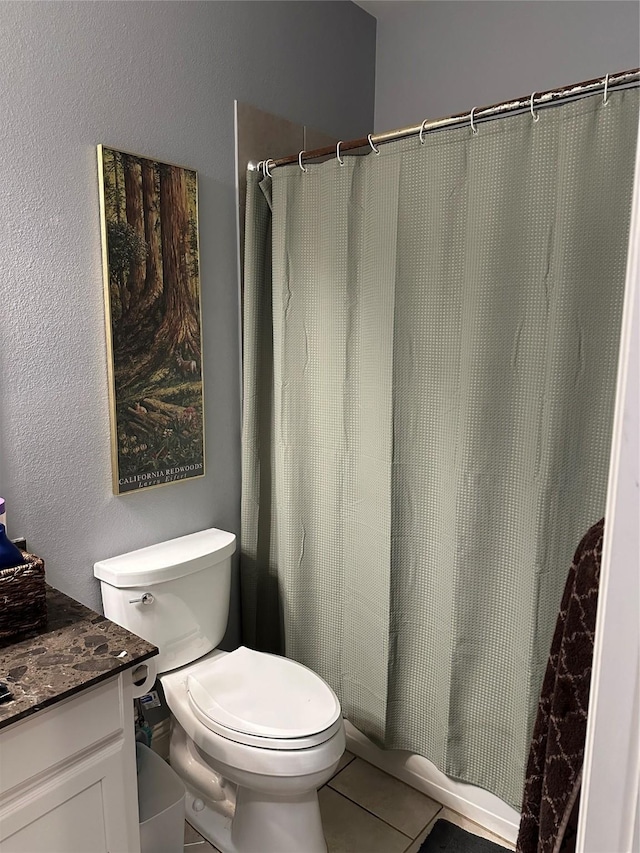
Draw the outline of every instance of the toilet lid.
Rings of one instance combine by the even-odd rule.
[[[187,690],[192,707],[209,720],[230,730],[260,737],[278,739],[303,738],[328,730],[340,717],[341,711],[339,702],[335,694],[322,678],[306,667],[289,659],[241,647],[214,662],[203,671],[187,676]]]

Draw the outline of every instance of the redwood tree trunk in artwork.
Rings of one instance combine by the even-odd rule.
[[[184,172],[181,168],[160,164],[160,212],[162,227],[161,236],[165,313],[158,335],[171,342],[174,353],[186,358],[190,357],[200,359],[200,330],[193,297],[190,291],[190,280],[188,264],[189,215]]]
[[[145,238],[140,172],[140,165],[137,159],[123,154],[123,162],[125,181],[125,197],[127,222],[141,242],[144,242]],[[146,265],[145,258],[139,253],[134,253],[130,266],[128,283],[129,297],[129,308],[133,309],[140,297],[144,286]]]
[[[159,163],[160,254],[162,270],[162,319],[154,331],[153,341],[144,355],[139,355],[121,383],[123,388],[135,384],[138,378],[159,367],[173,367],[181,361],[196,361],[196,373],[199,373],[200,349],[200,330],[196,299],[191,291],[188,257],[190,233],[189,228],[189,212],[185,177],[183,169]]]
[[[158,197],[155,166],[153,162],[144,158],[140,160],[142,191],[142,212],[144,224],[144,237],[147,247],[143,287],[135,303],[131,305],[131,311],[127,319],[130,327],[137,327],[144,322],[144,318],[157,299],[162,295],[162,275],[161,246],[159,224]]]
[[[156,182],[155,167],[151,161],[144,158],[141,162],[145,240],[149,248],[146,260],[145,291],[147,297],[151,302],[161,291],[161,261],[160,254],[161,250],[158,223],[158,200],[156,188]]]

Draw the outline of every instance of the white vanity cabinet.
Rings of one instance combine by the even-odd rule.
[[[132,669],[127,669],[31,715],[0,730],[0,853],[140,853],[134,733]]]

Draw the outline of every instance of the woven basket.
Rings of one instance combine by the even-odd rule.
[[[23,552],[26,562],[16,567],[0,570],[0,641],[42,630],[46,625],[47,617],[44,560],[32,554]]]

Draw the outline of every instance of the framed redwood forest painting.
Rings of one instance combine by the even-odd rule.
[[[110,396],[113,493],[122,494],[204,475],[204,438],[197,179],[195,171],[102,146],[98,146],[106,323]]]

